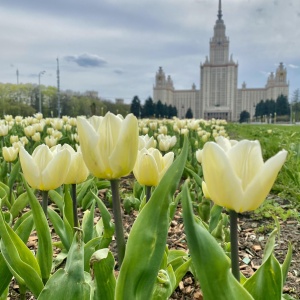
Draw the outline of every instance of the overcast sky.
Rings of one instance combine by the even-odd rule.
[[[19,69],[19,83],[38,83],[38,75],[42,70],[47,72],[41,76],[41,84],[57,86],[56,70],[58,57],[60,64],[60,90],[70,89],[76,91],[97,90],[100,96],[109,99],[124,98],[129,104],[135,94],[143,101],[151,95],[156,72],[161,65],[167,75],[171,75],[176,89],[190,89],[194,82],[199,89],[200,73],[200,64],[209,53],[209,40],[213,35],[213,27],[217,18],[218,0],[50,0],[1,0],[0,9],[0,82],[17,83],[16,69]],[[238,87],[245,81],[248,87],[264,87],[269,73],[276,70],[279,62],[283,62],[287,69],[291,95],[300,85],[300,0],[222,0],[223,19],[226,26],[226,34],[230,39],[230,52],[239,64]]]

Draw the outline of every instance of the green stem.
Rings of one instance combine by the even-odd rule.
[[[151,186],[145,186],[146,192],[146,202],[148,202],[151,196]]]
[[[232,273],[237,280],[239,283],[240,281],[240,275],[239,264],[238,245],[238,237],[237,214],[235,211],[231,210],[229,211],[230,217],[230,231],[231,251],[231,259]]]
[[[10,184],[9,186],[10,186],[9,193],[8,197],[10,198],[8,200],[11,205],[12,203],[11,204],[12,194],[13,188]],[[11,177],[11,168],[12,170],[11,166],[11,162],[8,162],[8,172]]]
[[[78,220],[77,203],[76,186],[76,184],[71,184],[71,194],[73,206],[73,215],[74,223],[74,227],[78,227]]]
[[[117,245],[118,261],[119,266],[120,268],[125,254],[125,240],[122,219],[120,200],[119,191],[119,180],[117,179],[112,179],[114,180],[110,180],[112,192],[113,211],[115,226],[115,232]]]
[[[48,200],[48,191],[42,191],[42,207],[46,217],[47,217]]]
[[[26,300],[26,289],[27,291],[26,285],[24,285],[20,284],[19,286],[20,300]]]

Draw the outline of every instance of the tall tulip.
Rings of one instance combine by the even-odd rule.
[[[57,188],[63,184],[68,172],[71,159],[71,155],[67,149],[64,149],[60,151],[51,151],[47,145],[43,144],[36,147],[31,156],[22,146],[19,152],[20,161],[23,172],[25,179],[31,187],[39,190],[48,192],[50,190]],[[47,194],[43,192],[43,209],[46,215],[47,213]]]
[[[111,183],[112,193],[113,207],[119,264],[122,264],[125,251],[125,241],[122,221],[119,192],[119,178],[129,174],[133,169],[137,157],[139,137],[138,123],[136,117],[132,114],[127,115],[124,119],[109,112],[103,117],[93,117],[90,122],[86,119],[82,117],[77,117],[77,126],[79,138],[83,158],[88,168],[93,175],[100,178],[109,179]]]
[[[209,195],[216,204],[228,208],[230,212],[231,247],[232,269],[234,275],[239,281],[238,249],[237,234],[237,213],[254,210],[264,201],[276,179],[277,175],[285,161],[288,151],[282,150],[264,163],[262,155],[260,143],[256,141],[243,140],[230,147],[223,147],[218,144],[213,142],[209,142],[204,145],[202,156],[202,164],[204,177]]]

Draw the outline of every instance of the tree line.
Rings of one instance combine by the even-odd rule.
[[[271,114],[274,118],[275,112],[277,116],[283,116],[290,115],[290,105],[286,96],[282,95],[280,95],[275,102],[272,98],[271,100],[268,99],[264,101],[262,100],[256,105],[255,110],[255,117],[270,116]]]
[[[40,94],[39,86],[35,84],[6,84],[0,83],[0,115],[2,116],[7,114],[15,116],[17,115],[30,116],[39,111],[39,96],[41,95],[42,113],[44,117],[54,117],[66,115],[73,117],[81,115],[91,116],[92,115],[103,115],[109,111],[116,114],[121,114],[124,116],[129,113],[130,105],[125,103],[117,103],[98,97],[97,93],[93,91],[87,91],[82,93],[69,90],[60,92],[60,105],[58,108],[58,97],[57,88],[52,86],[47,86],[41,85],[41,94]],[[60,113],[57,111],[60,107]]]
[[[159,100],[155,104],[153,101],[151,97],[148,97],[145,102],[143,106],[138,96],[134,96],[130,106],[130,112],[134,114],[137,118],[171,118],[175,116],[177,116],[177,109],[175,106],[164,104]]]

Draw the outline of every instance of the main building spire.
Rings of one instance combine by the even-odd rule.
[[[222,11],[221,4],[221,0],[219,0],[219,6],[218,13],[217,17],[218,15],[218,20],[222,20]]]

